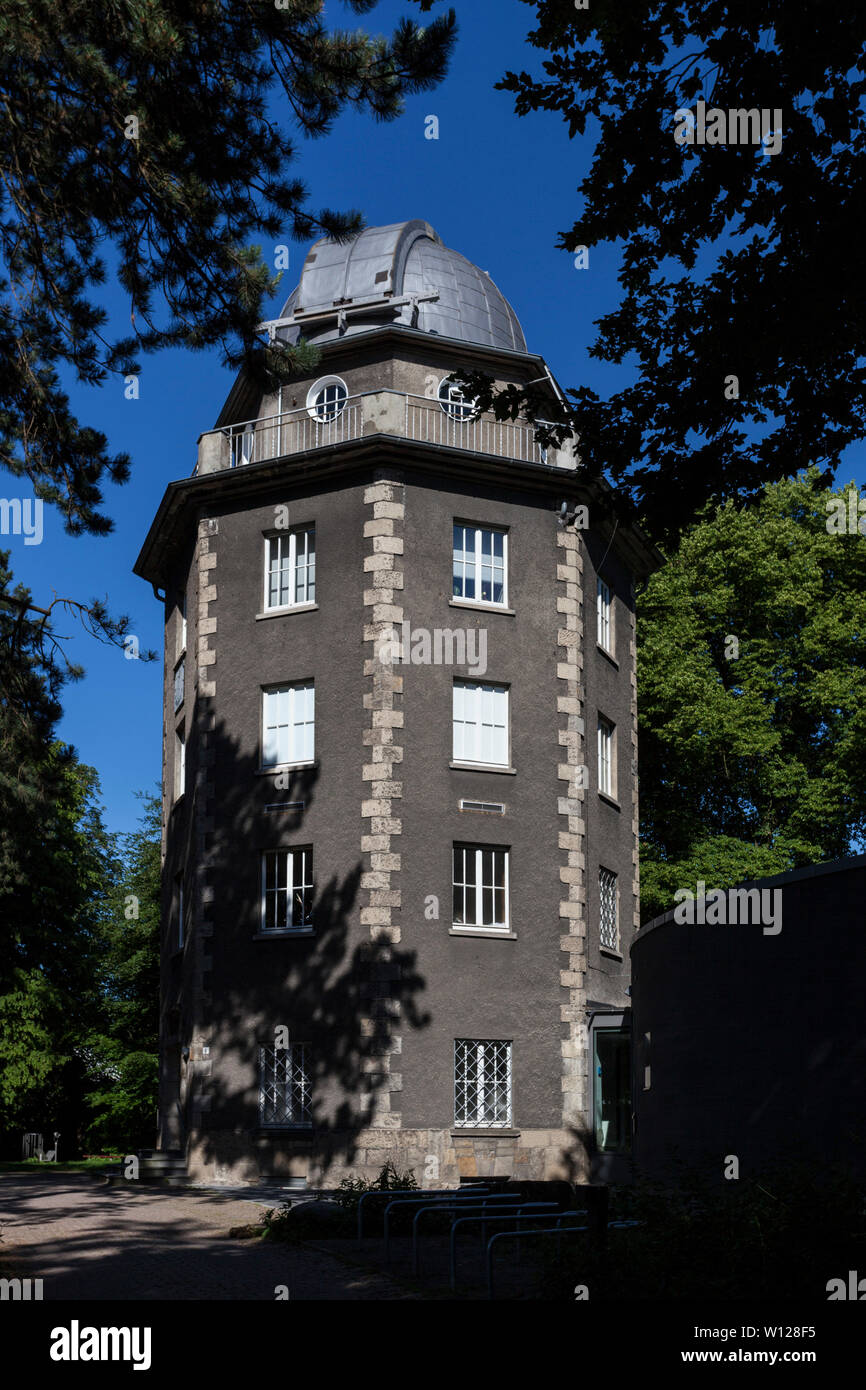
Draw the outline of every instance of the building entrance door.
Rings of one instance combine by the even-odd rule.
[[[631,1083],[631,1033],[621,1015],[597,1016],[592,1025],[593,1092],[593,1120],[596,1145],[599,1153],[627,1154],[631,1151],[632,1106]]]

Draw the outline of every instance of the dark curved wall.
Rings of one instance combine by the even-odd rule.
[[[829,1163],[843,1160],[866,1172],[866,1023],[864,1017],[866,855],[759,881],[759,887],[781,890],[782,928],[776,935],[764,934],[761,925],[689,925],[675,923],[672,911],[641,929],[632,947],[635,1090],[635,1160],[640,1173],[656,1178],[673,1172],[677,1161],[722,1178],[727,1154],[738,1156],[740,1177],[770,1161],[791,1158]]]

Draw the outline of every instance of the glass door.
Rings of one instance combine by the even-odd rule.
[[[631,1148],[631,1032],[621,1026],[593,1027],[593,1111],[596,1143],[600,1153],[629,1153]]]

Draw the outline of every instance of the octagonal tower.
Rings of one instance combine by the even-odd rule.
[[[263,398],[241,373],[213,429],[200,436],[194,476],[169,485],[135,567],[165,602],[164,788],[164,923],[161,978],[160,1147],[184,1156],[191,1176],[237,1182],[269,1177],[320,1187],[352,1172],[373,1176],[388,1158],[430,1187],[472,1176],[583,1177],[628,1163],[628,949],[638,921],[634,580],[653,570],[658,557],[637,531],[614,525],[605,492],[582,478],[572,447],[542,450],[528,421],[501,423],[476,411],[450,380],[457,368],[484,369],[500,383],[555,382],[542,358],[528,351],[517,317],[487,274],[444,245],[425,221],[367,229],[350,243],[316,242],[271,337],[320,347],[319,367]]]

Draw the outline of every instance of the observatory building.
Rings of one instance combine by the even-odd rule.
[[[479,411],[452,380],[456,370],[483,370],[501,384],[534,382],[555,404],[560,392],[542,357],[528,351],[517,316],[487,274],[444,244],[425,221],[366,229],[349,243],[316,242],[271,336],[320,348],[319,367],[265,397],[242,372],[213,428],[200,435],[195,473],[169,485],[135,566],[165,604],[163,921],[159,1146],[200,1180],[330,1186],[349,1173],[373,1176],[388,1159],[426,1186],[451,1186],[469,1176],[584,1177],[627,1161],[631,1131],[628,1032],[628,953],[638,922],[634,588],[659,562],[640,532],[613,521],[609,490],[582,477],[573,443],[543,449],[529,421],[499,421]]]

